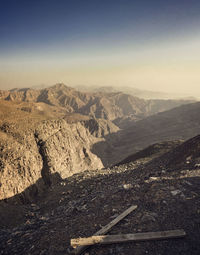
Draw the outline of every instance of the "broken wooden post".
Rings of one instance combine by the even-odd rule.
[[[164,239],[179,238],[183,237],[187,234],[181,229],[179,230],[172,230],[168,231],[152,232],[141,233],[131,234],[109,235],[93,236],[85,238],[71,239],[71,245],[72,247],[76,247],[80,245],[84,245],[89,246],[87,245],[102,244],[106,244],[117,243],[133,241],[139,241],[158,240]]]
[[[100,230],[95,233],[94,236],[104,235],[105,234],[115,225],[129,214],[138,207],[136,206],[138,205],[134,205],[130,207],[121,214],[118,216],[108,224],[100,229]],[[74,254],[78,255],[80,254],[90,246],[87,245],[83,245],[79,246],[71,252]]]

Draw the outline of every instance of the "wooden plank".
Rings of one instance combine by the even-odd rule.
[[[105,234],[114,226],[120,221],[124,218],[134,210],[137,208],[137,205],[134,205],[130,207],[121,214],[118,216],[108,224],[100,229],[100,230],[95,233],[94,236],[104,235]],[[88,246],[84,246],[82,245],[78,247],[72,251],[72,255],[73,254],[79,255],[80,254],[88,248]]]
[[[150,232],[142,233],[130,234],[110,235],[93,236],[85,238],[71,239],[71,246],[75,247],[81,245],[85,245],[104,244],[119,243],[123,242],[136,241],[158,240],[162,239],[179,238],[183,237],[187,234],[181,229],[179,230],[175,230],[156,232]]]

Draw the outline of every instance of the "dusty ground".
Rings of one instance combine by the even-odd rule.
[[[1,204],[1,213],[4,207],[4,219],[1,218],[0,242],[1,246],[0,254],[53,254],[69,254],[71,248],[69,244],[71,238],[90,236],[131,205],[137,205],[138,208],[118,224],[109,232],[110,234],[133,233],[179,229],[184,229],[187,235],[184,239],[128,243],[90,247],[84,254],[96,255],[115,254],[125,255],[130,254],[140,255],[145,254],[158,255],[181,254],[200,254],[199,236],[200,234],[200,169],[181,170],[166,172],[165,170],[155,172],[154,169],[146,169],[142,167],[134,170],[135,165],[131,163],[111,169],[106,169],[99,171],[87,171],[73,176],[57,185],[40,197],[30,205],[9,205],[9,212],[7,204]]]

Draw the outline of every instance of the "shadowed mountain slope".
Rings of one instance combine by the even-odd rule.
[[[154,167],[157,169],[166,169],[170,171],[174,171],[178,169],[192,169],[199,168],[200,166],[200,135],[197,135],[178,146],[172,150],[153,160],[146,166],[149,167]]]
[[[101,142],[93,146],[93,150],[95,154],[99,155],[99,157],[103,159],[104,164],[108,166],[109,165],[116,164],[121,161],[125,158],[141,150],[150,145],[164,141],[175,140],[185,140],[199,134],[200,126],[200,119],[199,115],[200,109],[200,102],[197,103],[180,106],[171,110],[154,115],[137,122],[133,122],[129,127],[118,132],[110,135],[105,138],[107,142]]]
[[[167,141],[151,145],[144,149],[134,154],[129,156],[115,165],[116,166],[122,165],[125,164],[132,163],[144,162],[152,160],[154,158],[156,158],[165,153],[171,150],[179,145],[184,141]]]

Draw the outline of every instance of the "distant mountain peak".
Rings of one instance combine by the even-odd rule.
[[[25,88],[14,88],[8,91],[13,92],[25,92],[29,90],[31,90],[31,88],[27,88],[29,87]]]
[[[60,89],[68,89],[73,90],[75,89],[68,86],[63,83],[58,83],[54,85],[49,88]],[[48,88],[47,87],[47,89],[48,89]]]

